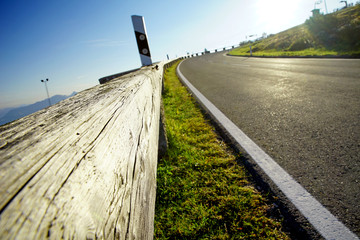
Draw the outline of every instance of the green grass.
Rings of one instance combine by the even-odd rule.
[[[258,192],[252,186],[248,181],[245,169],[236,162],[237,157],[217,135],[214,129],[204,117],[193,98],[181,84],[175,73],[176,64],[165,71],[165,92],[163,96],[165,111],[165,117],[169,147],[164,158],[159,161],[157,175],[157,191],[155,221],[155,239],[288,239],[287,235],[281,231],[281,223],[267,216],[269,208],[267,200]]]
[[[338,52],[333,50],[319,49],[309,48],[304,50],[296,51],[288,51],[272,49],[253,52],[252,56],[259,57],[293,57],[302,56],[302,57],[309,56],[307,57],[316,56],[350,56],[354,54],[353,52]],[[228,54],[232,55],[245,56],[250,56],[249,49],[250,49],[248,45],[241,48],[235,49]]]

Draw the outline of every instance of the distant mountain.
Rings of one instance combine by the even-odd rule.
[[[0,118],[1,118],[7,114],[10,110],[15,109],[15,107],[11,107],[13,108],[6,108],[0,109]]]
[[[40,101],[33,104],[19,107],[15,108],[11,108],[3,109],[0,110],[0,114],[2,113],[3,116],[1,116],[0,121],[0,125],[6,124],[7,123],[18,119],[31,114],[49,106],[48,98],[44,100]],[[50,100],[52,105],[57,103],[63,100],[73,96],[78,93],[74,92],[68,96],[64,95],[56,95],[50,98]],[[4,115],[5,111],[7,113]]]

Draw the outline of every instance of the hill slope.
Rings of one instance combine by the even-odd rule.
[[[251,44],[253,56],[322,56],[326,55],[343,56],[360,57],[360,5],[356,5],[331,14],[323,15],[320,14],[305,21],[305,23],[287,30],[252,43],[243,43],[241,47],[230,52],[231,55],[250,55],[250,44]]]

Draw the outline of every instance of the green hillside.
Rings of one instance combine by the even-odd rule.
[[[360,57],[360,4],[344,9],[337,12],[325,15],[319,14],[308,19],[305,23],[274,35],[271,35],[264,39],[258,40],[252,43],[242,43],[240,47],[230,52],[231,55],[250,56],[250,44],[251,44],[253,56],[337,56]]]

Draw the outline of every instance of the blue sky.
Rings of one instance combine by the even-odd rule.
[[[49,78],[48,84],[50,95],[65,94],[86,89],[98,84],[98,79],[105,76],[140,67],[140,61],[130,15],[142,15],[145,19],[153,62],[165,60],[167,54],[172,58],[190,53],[233,45],[245,40],[245,36],[253,34],[260,36],[264,32],[268,34],[279,32],[302,23],[309,17],[314,6],[315,0],[185,0],[179,1],[165,0],[22,0],[1,0],[0,5],[0,108],[17,106],[23,104],[30,104],[46,98],[46,91],[41,79]],[[328,12],[343,5],[339,0],[326,0]],[[324,2],[316,5],[325,13]]]

